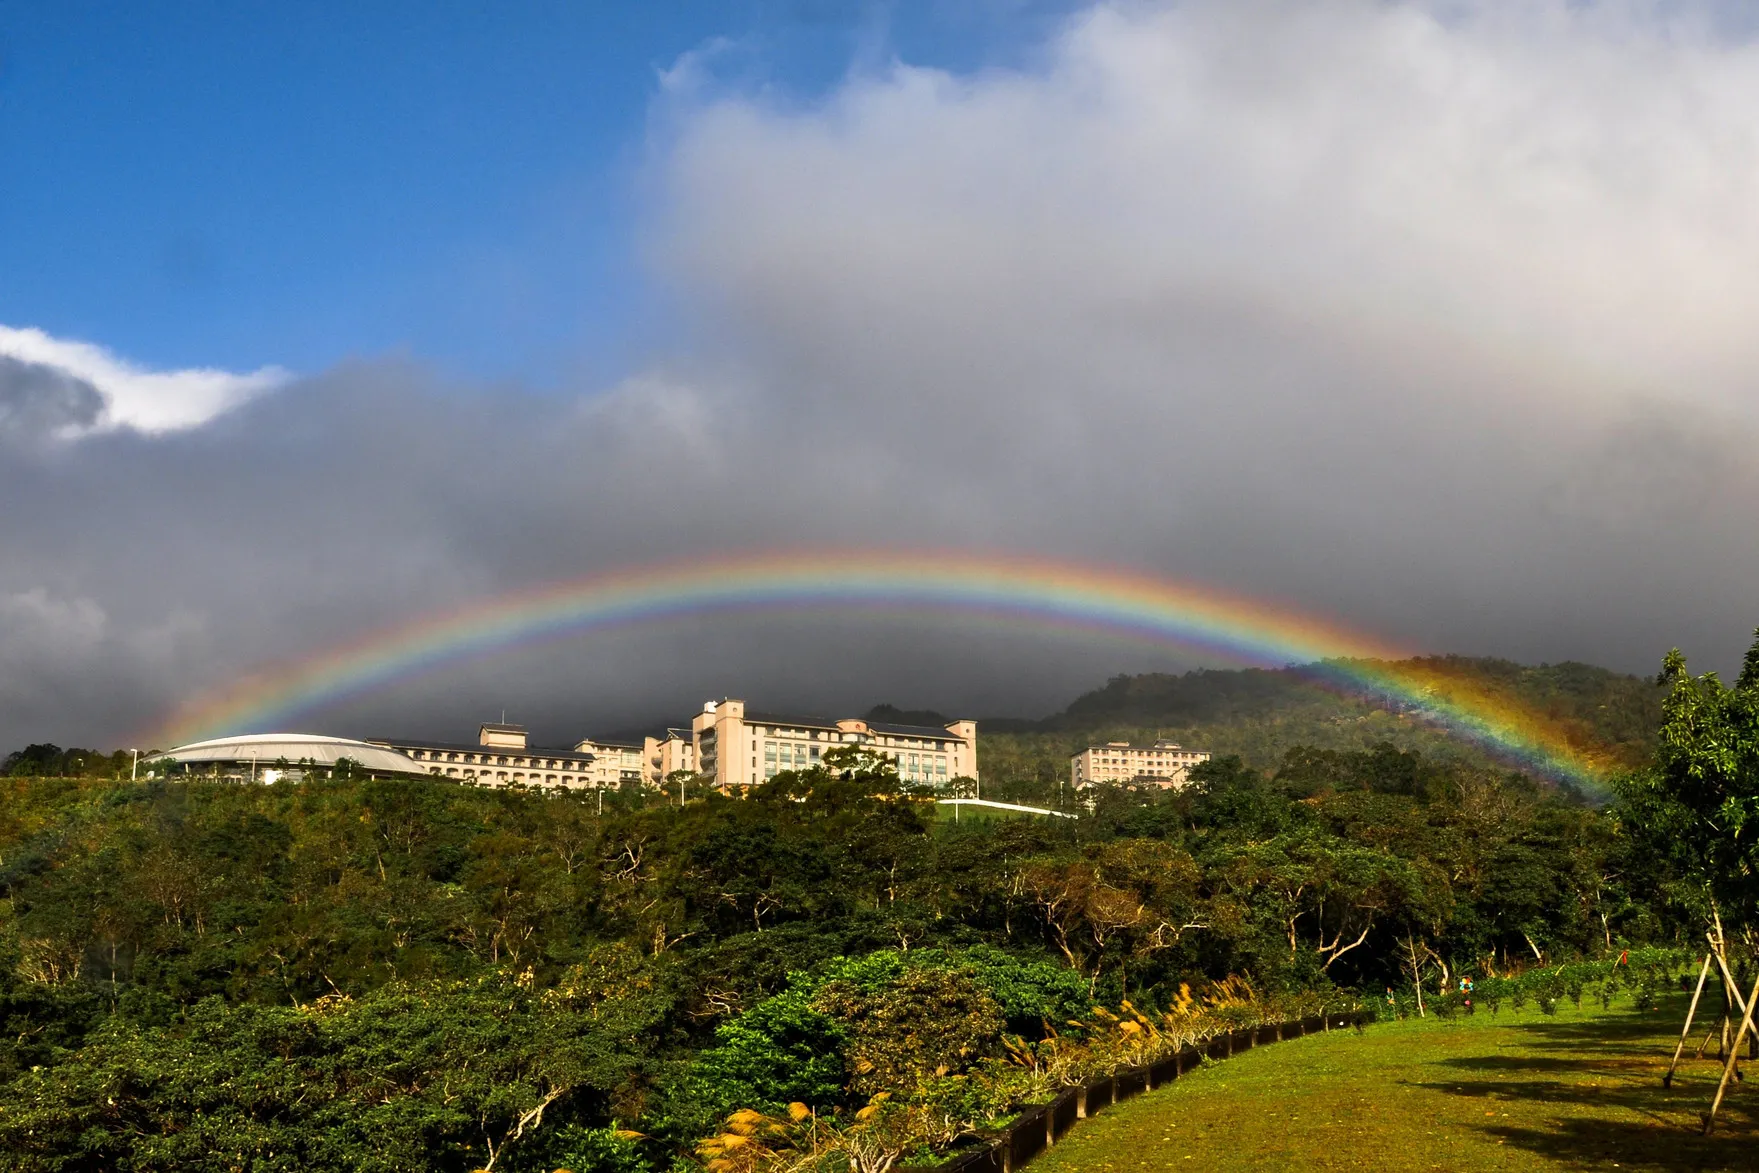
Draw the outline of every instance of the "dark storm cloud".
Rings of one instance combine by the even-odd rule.
[[[1100,9],[1066,27],[1035,72],[955,77],[901,67],[855,76],[822,103],[781,107],[717,88],[698,59],[669,74],[656,136],[651,258],[671,300],[678,357],[618,386],[539,395],[444,383],[415,365],[365,362],[302,381],[185,431],[101,433],[52,450],[1,459],[0,564],[0,745],[47,737],[107,744],[192,691],[253,668],[498,592],[681,553],[833,543],[1028,551],[1142,568],[1286,603],[1425,649],[1590,660],[1645,672],[1676,642],[1709,667],[1730,662],[1757,620],[1759,487],[1752,372],[1759,370],[1759,151],[1750,150],[1759,61],[1751,46],[1615,7],[1410,5],[1194,4]],[[505,706],[553,741],[666,716],[678,722],[709,695],[836,712],[882,700],[978,713],[1040,712],[1111,672],[1174,665],[1164,651],[1117,642],[816,614],[678,622],[463,665],[309,717],[322,730],[451,733]]]
[[[0,355],[0,438],[10,441],[41,439],[86,429],[95,424],[104,410],[104,398],[92,384],[51,366]]]

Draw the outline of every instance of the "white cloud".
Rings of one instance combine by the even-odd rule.
[[[1671,639],[1739,638],[1754,618],[1691,575],[1733,584],[1759,573],[1759,546],[1725,540],[1759,504],[1754,477],[1720,475],[1759,435],[1759,44],[1689,4],[1191,0],[1098,5],[1071,19],[1026,68],[955,73],[900,64],[856,71],[820,102],[704,80],[714,56],[688,62],[691,84],[666,93],[652,254],[725,368],[750,390],[748,418],[797,471],[830,442],[843,458],[823,479],[886,512],[969,519],[988,542],[1138,561],[1299,602],[1422,645],[1644,663]]]
[[[101,347],[89,343],[55,338],[38,329],[0,326],[0,356],[48,370],[93,388],[104,402],[99,416],[89,424],[66,424],[57,430],[64,436],[121,428],[152,434],[197,427],[253,397],[284,384],[291,376],[280,368],[268,367],[242,374],[206,368],[150,372],[116,357]]]
[[[669,162],[674,204],[663,253],[687,281],[712,288],[754,323],[807,312],[852,335],[881,312],[898,322],[966,331],[976,347],[1019,334],[1148,333],[1178,316],[1173,304],[1237,307],[1331,337],[1376,345],[1415,334],[1550,378],[1741,405],[1751,401],[1759,340],[1759,49],[1629,5],[1193,2],[1174,5],[1105,4],[1069,24],[1040,71],[959,76],[905,66],[853,78],[829,102],[803,109],[712,93],[686,118]]]

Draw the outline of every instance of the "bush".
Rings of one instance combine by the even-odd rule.
[[[998,1002],[971,977],[962,972],[934,969],[908,969],[882,990],[869,992],[855,982],[838,980],[822,986],[810,1007],[834,1022],[845,1041],[845,1065],[851,1073],[850,1088],[864,1099],[886,1091],[895,1093],[912,1089],[930,1078],[965,1073],[980,1059],[999,1054],[1004,1023]]]
[[[641,1151],[638,1134],[609,1127],[593,1128],[570,1124],[556,1129],[544,1146],[541,1160],[524,1162],[533,1168],[552,1169],[569,1173],[650,1173],[652,1167]]]

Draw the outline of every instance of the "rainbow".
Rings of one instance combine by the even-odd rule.
[[[1400,648],[1309,615],[1196,585],[1124,571],[1033,558],[926,551],[777,552],[651,565],[518,591],[424,617],[303,659],[272,666],[191,701],[146,742],[167,745],[229,733],[268,730],[318,708],[466,659],[595,631],[706,613],[838,608],[940,613],[1121,636],[1265,667],[1299,666],[1316,683],[1339,691],[1380,696],[1523,768],[1598,789],[1604,765],[1573,745],[1551,723]]]

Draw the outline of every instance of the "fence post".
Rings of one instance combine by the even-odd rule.
[[[1076,1119],[1087,1119],[1087,1105],[1088,1087],[1084,1084],[1076,1088]]]

